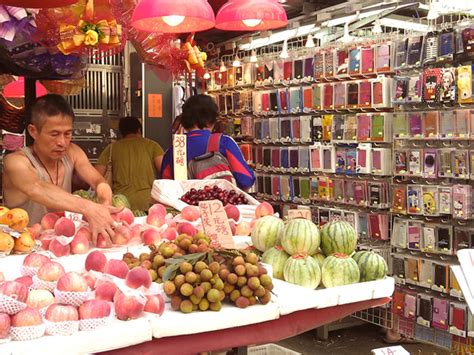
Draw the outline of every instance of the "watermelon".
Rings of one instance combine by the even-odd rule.
[[[354,227],[349,223],[345,221],[333,221],[324,225],[321,231],[321,248],[324,255],[328,256],[334,253],[340,253],[350,255],[354,252],[357,244],[357,233]]]
[[[272,266],[273,273],[273,277],[279,279],[283,280],[283,273],[284,265],[290,256],[285,252],[281,246],[275,246],[265,251],[262,257],[262,262],[268,264]]]
[[[386,276],[388,271],[388,267],[386,262],[384,258],[378,254],[370,251],[362,251],[356,253],[352,258],[357,262],[360,272],[360,282],[370,281],[382,279]]]
[[[275,246],[276,245],[280,245],[280,234],[284,227],[284,224],[282,220],[276,217],[272,216],[265,216],[258,219],[251,233],[251,237],[253,245],[259,250],[263,252]]]
[[[82,190],[77,190],[73,192],[73,195],[75,195],[88,200],[92,200],[92,196],[91,195],[88,191],[81,189]]]
[[[124,207],[130,209],[131,207],[129,202],[126,196],[122,194],[114,194],[112,198],[112,205],[115,207]]]
[[[336,253],[326,258],[322,267],[322,283],[327,288],[352,284],[359,282],[360,277],[360,273],[358,265],[356,261],[348,255]]]
[[[282,232],[281,243],[284,249],[288,254],[293,255],[300,253],[305,253],[309,255],[315,254],[318,250],[321,241],[318,227],[310,220],[300,218],[296,218],[289,221]]]
[[[321,269],[322,267],[322,265],[325,259],[325,256],[324,255],[320,253],[317,253],[312,256],[316,261],[317,261],[319,266],[320,266]]]
[[[301,253],[291,256],[285,263],[283,272],[285,281],[305,287],[314,289],[320,284],[321,278],[321,271],[319,266],[317,262],[310,256],[304,253]]]

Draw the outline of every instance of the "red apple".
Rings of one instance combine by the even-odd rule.
[[[120,222],[125,222],[129,225],[132,225],[134,222],[134,218],[135,218],[133,213],[130,209],[126,208],[123,208],[118,214],[117,212],[117,216]]]
[[[39,309],[41,309],[49,306],[55,302],[54,295],[50,292],[51,291],[38,289],[39,290],[31,290],[28,295],[26,302],[28,307]]]
[[[49,250],[57,257],[67,256],[70,255],[71,250],[70,249],[70,245],[65,245],[61,244],[58,240],[54,239],[49,243]]]
[[[11,327],[27,327],[41,325],[43,322],[41,315],[37,309],[28,307],[23,310],[19,312],[11,317]]]
[[[37,223],[36,223],[29,227],[28,226],[28,230],[34,239],[37,239],[41,233],[42,229],[41,224]]]
[[[115,294],[117,290],[117,286],[112,282],[108,281],[99,281],[97,286],[95,290],[95,299],[100,300],[111,302],[112,302]]]
[[[57,283],[56,288],[61,291],[70,292],[84,292],[88,291],[88,284],[86,279],[81,275],[75,272],[68,272],[59,279]]]
[[[44,255],[37,253],[31,253],[24,258],[23,265],[25,266],[39,269],[42,266],[47,263],[51,261],[50,258]]]
[[[146,222],[147,224],[152,225],[156,227],[161,227],[164,223],[165,225],[165,217],[157,214],[149,214],[147,217]]]
[[[58,281],[60,277],[64,275],[65,271],[62,265],[57,262],[53,261],[50,261],[42,266],[38,271],[37,276],[40,280],[52,282],[54,281]]]
[[[148,211],[148,215],[152,215],[155,214],[164,218],[167,214],[166,207],[160,204],[154,204],[154,205],[150,207]]]
[[[161,316],[163,313],[165,309],[165,304],[164,300],[162,296],[158,294],[154,295],[146,295],[147,301],[145,305],[144,311],[157,314]]]
[[[240,217],[240,212],[238,208],[234,205],[231,204],[227,204],[224,208],[228,219],[232,219],[236,222],[239,221]]]
[[[78,310],[73,306],[69,305],[56,304],[52,304],[47,308],[45,315],[45,319],[51,322],[57,322],[78,321],[79,319]]]
[[[191,224],[186,222],[182,222],[178,224],[177,231],[178,234],[186,234],[193,237],[197,233],[197,229]]]
[[[75,226],[73,221],[65,217],[60,217],[56,222],[54,226],[54,230],[57,235],[63,235],[67,237],[71,237],[74,236],[75,232]]]
[[[150,229],[145,230],[142,235],[142,238],[145,245],[149,245],[157,243],[161,240],[161,235],[157,230],[153,228],[148,228]]]
[[[129,270],[127,264],[122,260],[121,260],[112,259],[107,262],[105,266],[104,273],[108,274],[124,279],[127,275]]]
[[[128,296],[123,293],[119,290],[118,290],[114,297],[114,301],[115,311],[118,319],[123,320],[137,319],[140,316],[144,309],[144,304],[138,301],[138,299],[134,296]]]
[[[256,208],[256,209],[255,213],[257,218],[264,217],[262,216],[272,215],[274,214],[274,210],[272,206],[272,205],[267,202],[261,202]]]
[[[93,275],[92,272],[83,272],[81,275],[85,278],[90,289],[93,290],[95,289],[95,285],[97,280],[96,276]]]
[[[89,241],[88,236],[83,233],[79,234],[78,232],[70,244],[71,252],[73,254],[84,254],[88,252],[89,250]]]
[[[10,317],[8,314],[4,313],[0,313],[0,339],[4,339],[7,338],[10,332],[11,324]]]
[[[136,289],[142,286],[146,287],[144,288],[149,288],[152,282],[150,275],[150,274],[146,268],[142,267],[137,267],[129,271],[125,279],[125,282],[128,287]]]
[[[86,259],[85,264],[85,269],[88,271],[92,270],[100,272],[104,272],[105,266],[107,262],[107,258],[106,258],[105,254],[99,251],[94,251],[90,253],[89,253]]]
[[[41,220],[41,227],[45,230],[53,229],[56,222],[59,218],[59,216],[55,213],[46,213]]]
[[[19,277],[16,279],[14,280],[16,281],[23,284],[28,290],[32,283],[33,283],[32,278],[31,276],[21,276],[23,277]]]
[[[79,319],[97,319],[104,318],[109,316],[111,311],[110,305],[107,301],[101,300],[88,300],[82,304],[79,308]]]
[[[130,234],[130,228],[127,226],[123,225],[119,225],[114,231],[115,233],[113,238],[112,236],[112,242],[117,245],[126,245],[130,239],[131,235]]]
[[[186,220],[192,222],[198,220],[200,217],[200,213],[198,208],[193,206],[186,206],[181,212],[181,217]]]
[[[21,302],[25,303],[28,295],[28,290],[25,285],[19,282],[15,281],[6,281],[1,284],[0,285],[0,294],[2,294],[9,297]]]

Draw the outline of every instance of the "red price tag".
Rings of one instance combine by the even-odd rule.
[[[308,209],[291,209],[289,210],[288,211],[288,219],[302,218],[305,219],[312,220],[312,218],[311,211]]]
[[[210,201],[203,201],[199,203],[199,207],[201,215],[201,218],[205,234],[211,239],[211,245],[215,247],[231,248],[235,248],[232,232],[229,224],[228,219],[221,201],[217,200],[212,200]]]

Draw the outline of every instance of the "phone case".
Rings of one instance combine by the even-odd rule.
[[[345,197],[344,186],[345,184],[344,179],[337,178],[333,178],[333,191],[334,201],[337,202],[341,203],[345,203]]]
[[[314,54],[314,77],[316,81],[321,81],[324,77],[324,57],[323,52],[320,51]]]
[[[377,47],[376,52],[376,56],[375,63],[376,71],[377,73],[381,73],[390,72],[392,69],[391,52],[391,45],[389,44],[382,44]]]
[[[272,184],[271,175],[264,175],[264,194],[269,197],[273,196],[272,195]]]
[[[299,154],[298,147],[291,147],[287,150],[289,150],[289,156],[290,168],[294,171],[298,170],[299,166]]]
[[[312,110],[313,106],[312,97],[313,99],[313,92],[311,87],[305,87],[301,90],[303,90],[303,111],[305,112],[309,112]]]
[[[453,66],[449,68],[445,68],[441,69],[441,82],[439,94],[439,101],[444,104],[454,104],[456,101],[456,79],[455,81],[456,74],[456,70]]]
[[[454,31],[450,29],[443,32],[439,35],[439,54],[437,60],[439,62],[443,62],[452,61],[454,57],[455,44]]]
[[[457,70],[458,75],[457,78],[458,98],[458,102],[462,104],[468,104],[474,102],[473,97],[473,86],[472,65],[465,65],[464,66],[460,66]]]
[[[357,141],[357,127],[358,123],[357,120],[357,116],[352,114],[349,114],[344,116],[345,121],[344,126],[344,141],[349,142],[353,142]]]
[[[270,133],[270,141],[271,143],[275,143],[280,140],[280,136],[279,127],[280,123],[278,118],[276,117],[272,117],[268,118]],[[278,166],[277,164],[276,167]]]
[[[457,227],[455,228],[454,229],[454,241],[453,245],[454,249],[453,251],[454,253],[462,249],[470,248],[471,244],[471,234],[469,230],[469,229]]]
[[[404,214],[406,214],[407,210],[407,186],[405,185],[392,185],[392,206],[391,210],[395,213]]]
[[[322,102],[323,109],[327,110],[334,109],[334,86],[331,84],[323,84],[322,86],[323,100],[323,104]]]
[[[432,317],[433,313],[432,304],[432,297],[427,295],[419,294],[417,296],[417,323],[421,325],[426,327],[430,327],[431,325]]]
[[[394,94],[393,99],[394,102],[400,104],[405,103],[407,100],[408,92],[408,88],[409,78],[405,77],[396,77],[393,82],[394,87],[393,94]]]
[[[439,225],[437,229],[436,240],[436,251],[439,253],[451,255],[452,254],[453,238],[453,227],[451,226],[445,226]]]
[[[356,204],[355,195],[355,186],[353,181],[348,179],[347,179],[343,182],[345,182],[344,190],[345,194],[345,200],[347,204],[355,205]]]
[[[359,84],[359,107],[370,107],[371,105],[372,94],[371,89],[372,91],[372,86],[370,81],[361,81]]]
[[[393,294],[392,303],[392,309],[393,313],[402,316],[404,315],[405,301],[405,292],[404,290],[399,288],[395,288],[395,290]]]
[[[421,64],[422,54],[422,49],[423,37],[421,36],[416,36],[408,38],[407,51],[407,56],[406,65],[412,67],[416,67],[420,65]]]
[[[314,116],[312,122],[312,134],[313,140],[318,141],[322,141],[323,139],[323,134],[322,117],[318,116]]]
[[[329,178],[327,177],[322,177],[322,176],[317,178],[318,180],[318,200],[326,201],[329,200]]]
[[[395,277],[402,280],[405,280],[405,261],[402,257],[392,257],[392,272],[394,276]],[[394,297],[395,299],[395,295],[394,293]]]
[[[455,297],[462,297],[462,292],[460,288],[459,284],[451,268],[450,270],[449,282],[450,284],[450,295],[454,296]],[[474,332],[474,327],[473,330]]]
[[[296,203],[299,203],[301,198],[300,183],[300,177],[295,176],[291,176],[291,180],[290,180],[293,193],[293,197],[292,201]]]
[[[424,137],[430,139],[434,139],[438,138],[439,132],[439,118],[438,111],[429,111],[422,113],[423,127]]]
[[[395,150],[394,153],[394,174],[397,175],[406,175],[408,171],[408,164],[407,151],[405,150]]]
[[[278,89],[279,105],[279,110],[281,114],[284,114],[289,112],[288,99],[288,93],[287,89],[280,89],[279,91]]]
[[[335,65],[335,55],[334,51],[330,50],[326,52],[324,52],[324,75],[325,79],[331,79],[334,77]]]
[[[300,180],[300,190],[302,201],[304,204],[310,203],[310,178],[308,177],[301,177]]]
[[[370,114],[358,114],[357,117],[357,141],[362,142],[370,141],[371,125],[371,118]]]
[[[375,59],[375,52],[373,47],[363,47],[361,50],[361,73],[364,74],[370,74],[374,73]]]
[[[404,138],[408,136],[408,127],[407,114],[404,112],[395,112],[392,117],[393,133],[393,137],[398,138]]]
[[[299,166],[298,171],[301,173],[308,173],[310,170],[310,164],[309,147],[307,146],[300,146],[299,149]]]
[[[409,214],[413,214],[418,215],[422,213],[423,209],[422,187],[419,185],[408,185],[407,190],[407,211]]]
[[[339,109],[344,109],[346,106],[346,83],[344,82],[339,82],[334,84],[334,89],[333,87],[334,95],[334,108]]]
[[[327,142],[332,140],[332,132],[333,122],[332,124],[334,115],[323,115],[322,120],[322,140]]]
[[[264,81],[269,82],[273,82],[274,74],[274,66],[273,61],[267,61],[263,63],[264,72],[263,77]]]
[[[302,116],[299,118],[300,122],[300,128],[301,132],[300,137],[301,137],[300,141],[303,143],[307,143],[311,142],[311,128],[312,130],[311,123],[311,116]]]
[[[299,59],[293,62],[294,67],[293,68],[293,79],[297,81],[298,82],[300,82],[303,77],[303,60]]]
[[[293,113],[298,113],[302,111],[302,105],[301,88],[299,87],[297,88],[290,88],[289,90],[290,104],[290,112]]]
[[[346,149],[346,168],[345,173],[348,175],[353,175],[356,173],[357,163],[357,152],[355,147],[350,147]]]
[[[292,117],[290,118],[292,130],[292,143],[299,143],[301,139],[301,133],[300,118],[298,117]]]
[[[440,187],[438,188],[439,198],[439,205],[440,213],[442,214],[451,215],[452,213],[452,187],[447,186],[449,187]]]
[[[394,217],[392,226],[391,241],[391,245],[395,247],[402,248],[406,248],[407,246],[407,234],[408,222],[406,219],[398,217]]]
[[[424,151],[424,158],[423,162],[424,170],[424,174],[423,174],[425,178],[433,179],[437,178],[438,174],[438,158],[437,160],[438,151],[436,150],[430,149]]]
[[[356,181],[354,182],[353,183],[353,197],[354,201],[357,206],[363,207],[367,206],[367,182],[365,181]],[[352,201],[348,201],[348,203],[352,203]]]
[[[452,151],[453,174],[454,177],[458,178],[465,179],[469,178],[469,150],[458,149]]]
[[[405,295],[405,299],[404,316],[405,318],[413,320],[416,318],[416,305],[417,301],[416,294],[408,293]]]
[[[321,148],[321,144],[319,143],[315,143],[314,145],[310,147],[310,167],[311,171],[320,171],[322,170],[321,159],[321,153],[322,155]]]
[[[419,277],[420,275],[419,285],[423,287],[430,288],[432,287],[434,277],[433,270],[434,270],[432,261],[427,259],[420,259],[420,272]]]
[[[323,208],[319,208],[318,213],[319,211],[319,226],[321,227],[325,225],[325,224],[329,222],[329,209]]]
[[[357,215],[358,234],[359,238],[364,239],[368,237],[368,229],[369,231],[368,222],[368,215],[367,213],[359,212]]]
[[[428,216],[435,216],[439,214],[438,204],[438,191],[436,186],[432,187],[433,186],[423,186],[422,191],[423,189],[423,215]]]
[[[304,78],[306,82],[313,81],[314,77],[314,57],[308,57],[304,59]]]
[[[281,169],[284,171],[288,170],[290,168],[289,157],[289,152],[287,147],[283,147],[280,152],[281,162]]]
[[[269,125],[269,120],[267,119],[263,119],[262,122],[262,138],[264,142],[269,140],[270,136]]]
[[[348,82],[347,85],[347,104],[348,108],[357,108],[359,104],[359,84],[356,82]]]
[[[336,160],[335,147],[331,145],[325,145],[321,147],[322,165],[322,170],[323,172],[334,173],[335,171],[335,164]]]
[[[370,140],[374,142],[382,142],[386,141],[385,132],[386,129],[385,124],[385,116],[387,116],[383,113],[375,113],[371,115],[371,127]]]
[[[423,65],[429,64],[435,62],[438,57],[439,42],[439,38],[438,34],[434,33],[429,33],[426,37],[424,42],[423,55]]]
[[[412,103],[417,103],[421,102],[422,96],[422,91],[421,84],[420,75],[414,75],[416,76],[411,76],[408,78],[407,85],[407,96],[406,101]]]
[[[293,78],[293,61],[289,60],[286,60],[283,65],[284,79],[284,80],[288,82],[292,80]]]
[[[431,104],[439,102],[441,89],[442,69],[440,68],[431,68],[424,70],[422,78],[423,82],[423,92],[422,101],[427,104]]]
[[[389,79],[383,79],[379,80],[371,80],[372,86],[372,106],[375,108],[392,107],[390,102],[391,98],[387,95],[386,90],[390,84]]]
[[[472,186],[470,185],[453,185],[453,218],[458,219],[470,219],[472,214],[472,210],[471,206]]]
[[[422,174],[423,162],[422,158],[423,152],[420,148],[420,150],[410,150],[408,154],[408,160],[409,174],[415,176],[421,176]]]
[[[432,289],[437,290],[441,292],[448,293],[449,291],[449,286],[448,282],[449,278],[449,265],[445,265],[439,264],[434,263],[434,283],[432,287]]]
[[[275,60],[273,65],[273,69],[274,83],[277,84],[281,84],[284,79],[284,61],[280,59],[279,60]]]
[[[468,110],[465,109],[461,110],[455,110],[454,113],[454,119],[455,125],[454,138],[460,139],[464,139],[469,137],[470,135],[470,128],[471,114],[471,110]]]
[[[343,76],[347,75],[348,71],[349,61],[349,54],[348,50],[344,49],[337,49],[335,58],[336,60],[336,72],[337,76]]]
[[[417,284],[419,280],[419,263],[417,258],[409,257],[408,256],[405,260],[406,278],[406,282],[409,283],[413,284]]]
[[[369,237],[373,239],[380,240],[382,239],[382,230],[381,225],[378,214],[369,214],[368,218],[369,226]]]
[[[396,69],[400,69],[406,66],[407,54],[407,49],[408,39],[404,38],[406,39],[401,39],[396,42],[395,45],[395,59],[394,68]]]
[[[332,120],[333,126],[333,130],[332,128],[333,134],[333,141],[342,141],[344,136],[344,116],[342,115],[334,115]]]
[[[408,249],[413,250],[420,250],[421,244],[421,239],[423,227],[422,228],[422,223],[417,221],[409,221],[408,226],[408,232],[407,236],[408,244]]]
[[[280,184],[280,175],[271,175],[271,181],[272,181],[271,185],[272,197],[275,201],[280,199],[280,193],[281,189]]]
[[[451,302],[450,305],[450,322],[449,320],[450,327],[449,329],[451,334],[454,334],[458,336],[465,337],[467,329],[468,309],[465,304],[455,303]]]
[[[410,112],[406,115],[408,116],[408,125],[410,137],[415,138],[419,138],[423,137],[422,130],[422,118],[421,113],[417,112]]]
[[[349,73],[352,75],[359,75],[361,72],[361,49],[359,48],[355,48],[350,50],[349,55]]]
[[[312,101],[313,109],[316,110],[321,110],[322,106],[321,93],[321,86],[320,84],[316,84],[312,86]]]
[[[449,305],[449,301],[445,299],[434,297],[433,300],[433,308],[432,327],[446,331],[448,328],[448,319]]]

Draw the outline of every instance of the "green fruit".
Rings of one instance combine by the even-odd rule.
[[[321,278],[321,271],[318,264],[311,256],[302,253],[291,256],[286,262],[284,268],[284,277],[285,281],[305,287],[309,288],[314,289],[320,284]]]
[[[181,273],[184,274],[185,274],[192,271],[193,269],[193,265],[188,262],[184,262],[180,264],[179,268]]]
[[[122,207],[130,209],[131,207],[129,202],[126,196],[122,194],[117,194],[112,196],[112,205],[115,207]]]
[[[268,264],[272,266],[273,273],[273,277],[278,279],[283,280],[283,273],[284,265],[290,256],[285,252],[281,246],[275,246],[265,251],[262,257],[262,262]]]
[[[206,263],[202,261],[198,261],[194,266],[194,271],[199,274],[204,270],[208,268],[207,264]]]
[[[384,258],[378,254],[370,251],[361,251],[354,254],[353,258],[357,263],[359,268],[360,274],[360,282],[371,281],[375,280],[382,279],[387,275],[388,269],[387,264]]]
[[[189,296],[193,294],[193,286],[188,283],[184,283],[180,288],[180,293],[184,296]]]
[[[281,244],[284,250],[290,255],[294,255],[300,253],[305,253],[309,255],[315,254],[319,247],[321,241],[318,227],[310,220],[300,218],[296,218],[289,221],[282,232],[281,239]]]
[[[220,301],[216,301],[218,302],[214,302],[210,304],[210,309],[213,311],[220,311],[222,309],[222,305]]]
[[[321,231],[321,248],[324,255],[328,256],[336,253],[340,253],[350,255],[354,252],[357,244],[357,233],[354,227],[349,223],[345,221],[333,221],[324,225]]]
[[[326,258],[323,264],[322,271],[322,281],[323,285],[327,288],[345,285],[353,284],[359,282],[360,277],[360,273],[359,268],[356,261],[347,255],[343,254],[338,254],[336,253]]]
[[[213,274],[210,269],[205,269],[201,271],[200,275],[201,281],[202,281],[206,282],[211,280],[213,276]]]
[[[321,269],[322,267],[322,265],[325,259],[325,256],[323,254],[319,253],[312,255],[313,259],[314,259],[318,262],[318,266],[319,265]]]
[[[218,302],[220,299],[220,294],[219,290],[215,289],[210,289],[207,293],[207,298],[210,303]]]
[[[155,270],[152,269],[148,270],[148,271],[152,280],[153,281],[157,280],[158,276],[157,272]]]
[[[263,252],[272,247],[280,244],[280,234],[284,227],[284,224],[282,220],[276,217],[272,216],[265,216],[258,219],[251,234],[252,243],[257,249]]]
[[[208,300],[206,298],[202,298],[204,299],[200,299],[202,300],[200,301],[198,306],[201,311],[205,311],[209,309],[210,304]]]
[[[181,302],[180,307],[180,311],[184,313],[191,313],[193,310],[193,305],[191,301],[189,300],[185,300]]]

